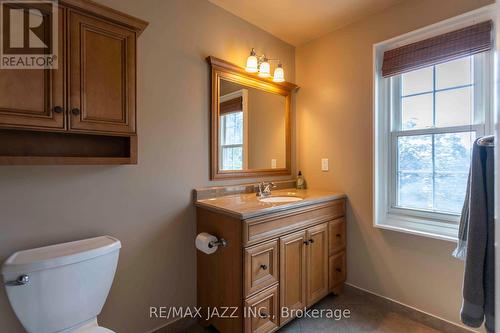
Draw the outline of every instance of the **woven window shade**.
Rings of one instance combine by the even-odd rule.
[[[382,73],[382,77],[388,77],[444,62],[467,56],[491,50],[493,45],[493,41],[491,32],[493,24],[490,20],[434,37],[384,52],[383,60]]]
[[[242,101],[242,97],[238,97],[233,99],[220,103],[220,111],[219,111],[221,115],[234,112],[239,112],[243,110]]]

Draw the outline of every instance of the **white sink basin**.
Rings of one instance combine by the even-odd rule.
[[[295,202],[303,200],[303,198],[292,196],[270,196],[272,197],[268,197],[259,199],[261,202],[272,203],[280,203]]]

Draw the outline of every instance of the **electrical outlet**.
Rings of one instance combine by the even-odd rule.
[[[272,159],[271,162],[271,167],[272,169],[276,169],[277,165],[277,161],[276,159]]]
[[[329,162],[328,158],[322,158],[321,161],[321,170],[324,171],[328,171],[329,169]]]

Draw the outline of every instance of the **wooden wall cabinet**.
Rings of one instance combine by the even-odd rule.
[[[58,60],[58,68],[53,70],[43,69],[0,69],[0,128],[20,128],[38,130],[62,130],[66,129],[65,104],[65,64],[66,60],[63,43],[65,39],[65,9],[59,8],[58,17],[59,41]],[[44,15],[52,16],[52,13],[43,11]]]
[[[136,103],[136,39],[146,27],[147,22],[87,0],[60,0],[58,10],[58,69],[0,69],[0,137],[6,140],[0,143],[0,164],[137,164]]]
[[[274,332],[291,320],[294,316],[281,316],[282,312],[291,314],[295,310],[311,306],[331,292],[340,292],[345,278],[345,228],[345,198],[333,201],[294,208],[284,211],[241,220],[233,216],[199,207],[197,209],[197,233],[206,232],[228,241],[228,246],[219,248],[214,254],[208,255],[197,250],[197,263],[198,305],[204,309],[218,307],[238,307],[237,316],[230,318],[213,317],[206,321],[201,322],[205,325],[213,325],[220,333],[265,333]],[[340,232],[342,244],[336,234]],[[255,317],[255,308],[259,311]]]

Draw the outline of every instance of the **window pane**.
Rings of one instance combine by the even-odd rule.
[[[471,56],[467,57],[448,62],[442,64],[436,65],[436,89],[443,89],[465,85],[472,83],[472,61]]]
[[[467,174],[469,170],[471,158],[471,149],[476,136],[474,132],[465,132],[461,133],[457,133],[435,134],[435,166],[436,172],[457,172]]]
[[[242,147],[223,147],[222,150],[222,162],[221,169],[224,170],[241,170],[243,165],[243,162]]]
[[[420,95],[402,98],[402,113],[401,126],[403,130],[423,128],[430,127],[433,125],[433,94],[424,94]]]
[[[476,136],[474,132],[438,134],[435,135],[435,187],[434,210],[448,212],[460,214],[464,201],[471,156],[471,148]]]
[[[432,155],[432,135],[421,135],[417,136],[398,137],[398,156],[397,205],[401,207],[428,209],[432,208],[432,172],[433,168]]]
[[[406,136],[398,138],[398,171],[403,172],[412,172],[419,171],[432,172],[432,135],[418,135],[416,136]]]
[[[465,125],[472,124],[473,120],[472,116],[473,104],[473,96],[472,87],[466,87],[457,89],[441,91],[436,93],[436,126],[439,127]]]
[[[228,114],[222,116],[221,123],[225,127],[221,130],[223,130],[222,141],[222,145],[226,145],[243,144],[243,112],[237,112]]]
[[[402,96],[404,96],[419,93],[428,92],[433,90],[433,68],[429,67],[418,70],[409,72],[401,75],[402,87]]]
[[[398,206],[408,208],[423,209],[427,210],[432,208],[432,173],[418,173],[398,172]]]

